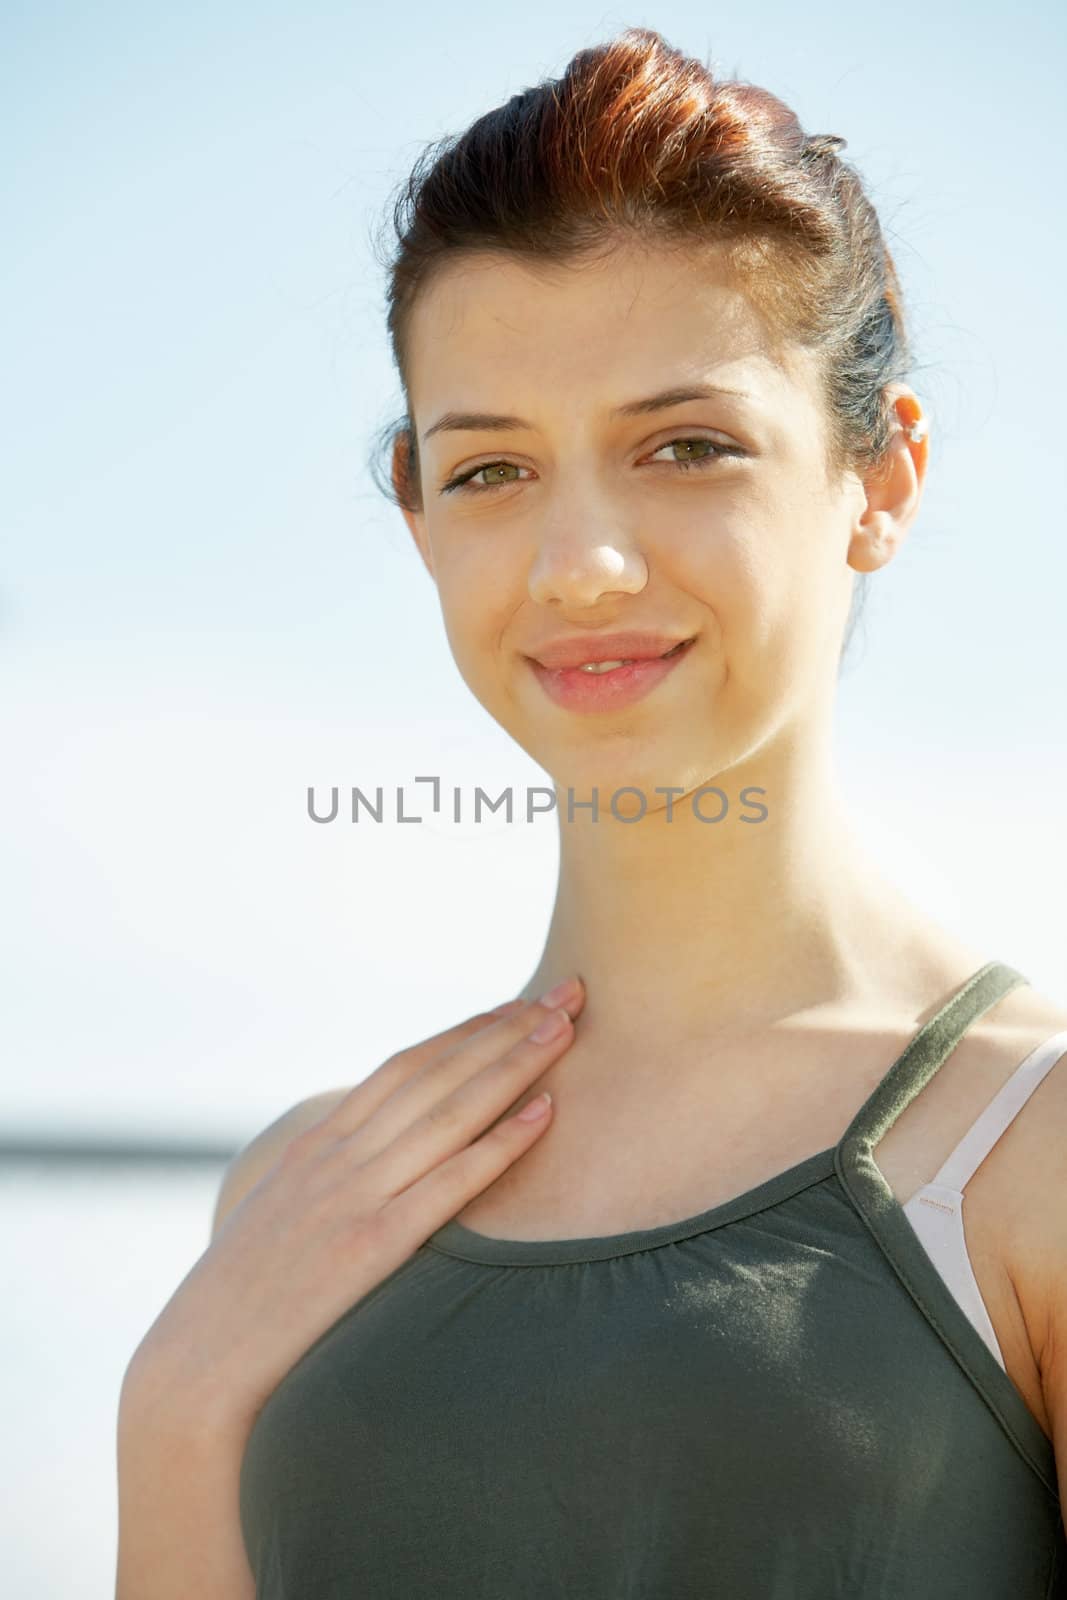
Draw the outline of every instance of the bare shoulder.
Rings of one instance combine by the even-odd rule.
[[[1011,994],[1001,1007],[1007,1062],[1018,1064],[1053,1035],[1065,1033],[1062,1051],[1000,1138],[989,1163],[998,1171],[997,1202],[1004,1224],[1011,1275],[1028,1328],[1034,1353],[1039,1362],[1048,1339],[1056,1298],[1063,1302],[1057,1309],[1062,1337],[1067,1336],[1067,1053],[1067,1006],[1028,987]]]
[[[1026,1049],[1020,1053],[1020,1060],[1054,1034],[1065,1033],[1062,1051],[1001,1138],[1004,1174],[1000,1185],[1001,1209],[1007,1221],[1006,1263],[1013,1293],[1025,1326],[1034,1364],[1036,1383],[1025,1395],[1054,1445],[1063,1515],[1067,1518],[1067,1009],[1031,991],[1033,1010]],[[1019,1004],[1025,1003],[1025,991],[1019,991]]]
[[[1007,1060],[1017,1065],[1054,1035],[1064,1033],[1063,1049],[1002,1137],[1006,1148],[1011,1137],[1013,1183],[1032,1200],[1041,1199],[1041,1205],[1028,1204],[1029,1221],[1046,1213],[1050,1198],[1049,1185],[1059,1185],[1055,1200],[1067,1200],[1067,1006],[1028,987],[1007,998],[1016,1002],[1010,1012],[1005,1001],[1002,1019]]]
[[[1003,1167],[1011,1169],[1011,1189],[1017,1194],[1031,1230],[1047,1212],[1051,1185],[1061,1188],[1063,1202],[1067,1205],[1067,1141],[1067,1036],[1062,1051],[1008,1127],[1000,1142],[1007,1157]],[[1007,1069],[1013,1069],[1054,1035],[1067,1032],[1067,1006],[1027,986],[1010,994],[997,1008],[997,1032]]]
[[[216,1202],[211,1233],[214,1238],[224,1218],[244,1197],[276,1162],[289,1142],[305,1130],[329,1115],[352,1090],[347,1087],[322,1091],[297,1103],[265,1127],[237,1152],[226,1167]]]

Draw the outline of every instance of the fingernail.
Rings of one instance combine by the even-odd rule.
[[[547,1111],[551,1102],[551,1096],[548,1092],[544,1092],[528,1103],[516,1116],[516,1120],[532,1121],[544,1115]]]
[[[566,1012],[561,1010],[550,1011],[546,1016],[530,1034],[529,1038],[535,1042],[548,1042],[562,1035],[569,1025],[571,1020]]]
[[[575,976],[571,976],[540,997],[539,1003],[547,1007],[553,1008],[562,1004],[576,989],[578,981]]]

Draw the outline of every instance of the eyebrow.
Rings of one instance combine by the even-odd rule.
[[[719,395],[750,401],[755,397],[746,391],[708,384],[699,384],[671,388],[641,399],[630,402],[618,408],[611,414],[613,418],[624,418],[651,413],[692,401],[710,398]],[[500,431],[532,429],[534,425],[514,415],[477,412],[446,412],[423,435],[424,442],[437,433],[443,431]]]

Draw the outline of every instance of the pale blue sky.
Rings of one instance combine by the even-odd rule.
[[[388,1052],[521,988],[536,962],[551,904],[556,825],[316,827],[305,818],[306,785],[408,783],[417,772],[490,788],[544,779],[470,696],[451,660],[430,581],[363,466],[371,433],[400,407],[384,333],[383,285],[369,243],[395,185],[423,148],[627,25],[655,26],[672,43],[780,94],[812,132],[842,133],[882,215],[910,305],[919,365],[912,377],[933,421],[932,465],[922,514],[902,557],[876,579],[840,694],[839,759],[849,795],[897,880],[934,913],[1062,999],[1067,991],[1064,708],[1067,571],[1063,429],[1062,21],[1052,4],[865,7],[671,4],[628,10],[556,4],[391,10],[309,4],[7,7],[0,30],[0,96],[8,156],[3,166],[0,648],[4,672],[2,1052],[9,1065],[0,1112],[8,1126],[247,1134],[306,1093],[356,1080]]]

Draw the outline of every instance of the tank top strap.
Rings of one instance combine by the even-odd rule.
[[[925,1086],[974,1023],[1015,987],[1028,982],[1025,976],[1005,963],[991,960],[973,974],[927,1022],[920,1028],[856,1114],[843,1135],[837,1151],[866,1151],[868,1155]]]
[[[919,1030],[853,1118],[834,1151],[834,1166],[838,1181],[917,1308],[970,1379],[1022,1456],[1027,1460],[1054,1500],[1059,1493],[1053,1446],[1021,1394],[968,1318],[920,1241],[874,1157],[874,1148],[909,1104],[915,1099],[970,1027],[1012,989],[1029,981],[1019,972],[1002,962],[988,961]]]
[[[1067,1049],[1067,1029],[1052,1035],[1033,1050],[1015,1070],[951,1152],[931,1182],[961,1193],[972,1176],[1036,1089]]]

